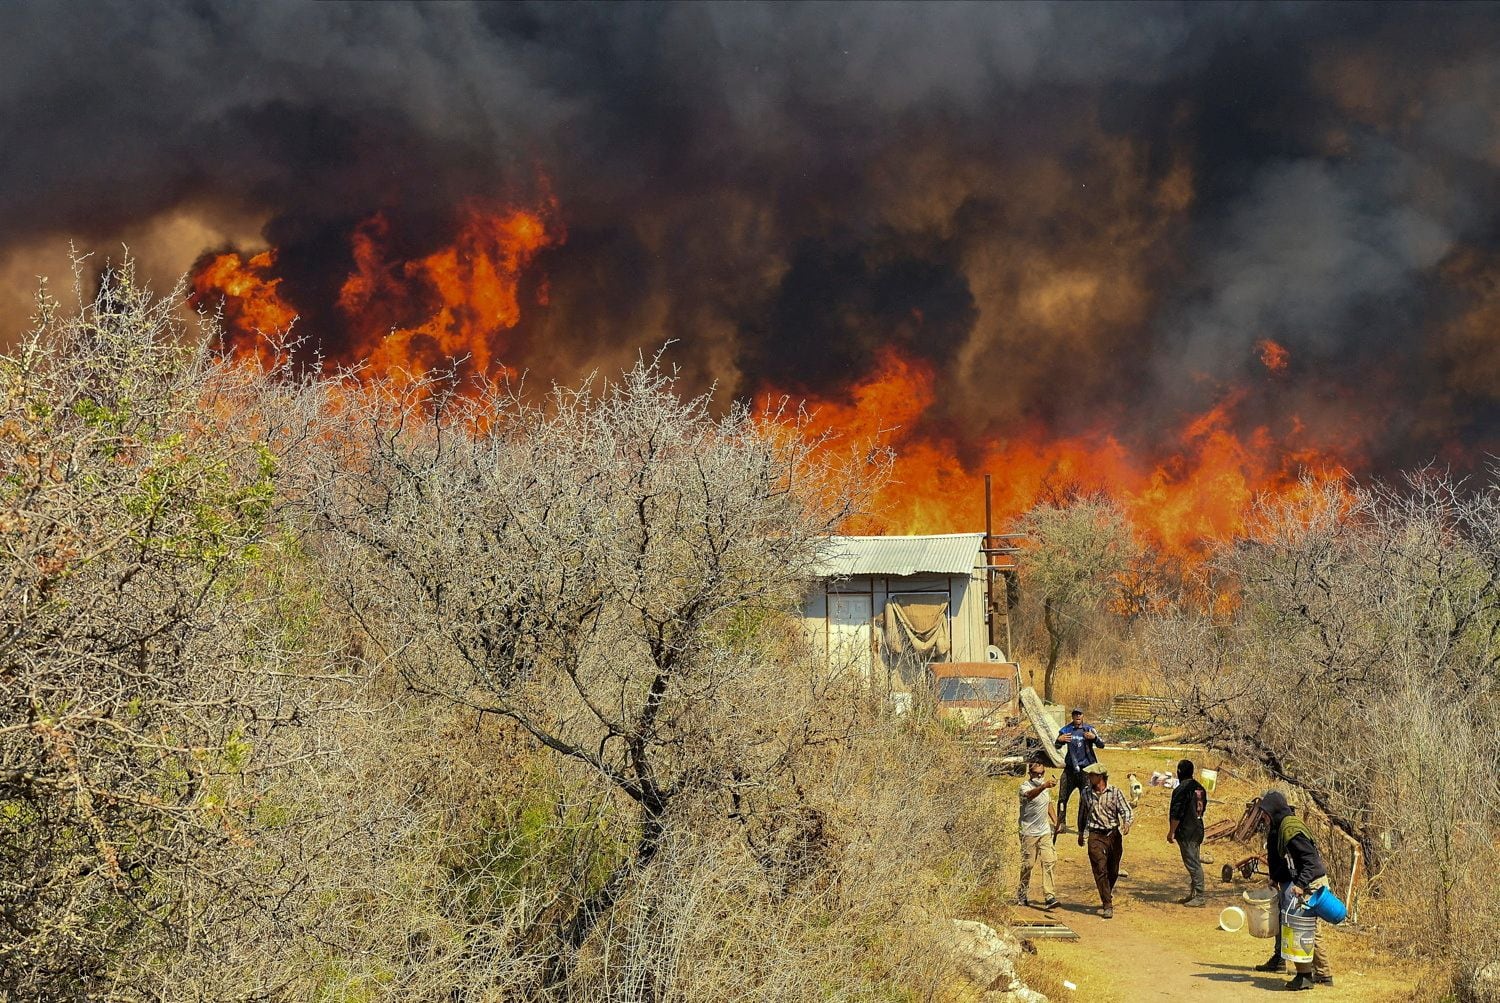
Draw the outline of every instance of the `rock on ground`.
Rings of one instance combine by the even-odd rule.
[[[967,976],[981,987],[988,989],[983,998],[986,1003],[1048,1003],[1048,997],[1027,987],[1016,976],[1014,961],[1021,951],[1020,945],[1010,936],[1001,934],[988,925],[976,921],[952,920],[951,946]]]

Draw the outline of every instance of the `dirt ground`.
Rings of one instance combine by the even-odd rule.
[[[1256,972],[1252,966],[1267,959],[1274,941],[1218,929],[1220,910],[1241,903],[1242,892],[1264,884],[1262,876],[1222,883],[1220,866],[1249,852],[1228,841],[1204,845],[1207,907],[1189,908],[1174,903],[1187,892],[1187,877],[1176,846],[1165,842],[1170,791],[1148,785],[1151,772],[1172,770],[1180,757],[1194,759],[1200,769],[1220,765],[1218,756],[1171,750],[1105,749],[1099,757],[1110,768],[1111,782],[1129,794],[1127,775],[1134,772],[1144,786],[1131,835],[1126,837],[1122,869],[1126,872],[1115,888],[1115,918],[1106,921],[1097,916],[1098,899],[1084,847],[1079,848],[1075,831],[1077,795],[1069,805],[1069,829],[1059,837],[1056,882],[1061,905],[1048,914],[1034,908],[1011,908],[1013,923],[1053,920],[1069,925],[1080,935],[1077,941],[1037,940],[1038,955],[1027,967],[1037,989],[1060,1001],[1076,999],[1092,1003],[1182,1000],[1234,1003],[1266,999],[1266,993],[1283,989],[1289,977]],[[1310,999],[1370,1003],[1421,1000],[1421,973],[1385,957],[1356,927],[1323,927],[1335,978],[1333,987],[1319,986]],[[1206,820],[1238,816],[1258,785],[1221,773]],[[996,780],[1009,811],[1016,812],[1018,777]],[[1031,898],[1041,900],[1040,874],[1032,876]],[[1009,872],[1007,898],[1014,895],[1015,877]],[[1062,986],[1064,979],[1077,985],[1074,991]]]

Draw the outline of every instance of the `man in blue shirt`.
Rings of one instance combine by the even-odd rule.
[[[1094,748],[1104,748],[1105,744],[1092,727],[1084,722],[1084,710],[1076,706],[1071,713],[1071,722],[1059,731],[1055,744],[1058,748],[1066,747],[1063,777],[1059,792],[1057,815],[1061,828],[1065,828],[1068,799],[1075,790],[1080,792],[1079,819],[1079,832],[1082,833],[1084,808],[1088,794],[1088,786],[1084,772],[1087,767],[1097,762]]]

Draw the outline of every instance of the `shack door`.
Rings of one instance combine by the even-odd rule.
[[[837,669],[846,669],[862,681],[871,678],[872,662],[872,631],[873,609],[871,596],[856,594],[829,594],[828,599],[828,645],[830,665]]]

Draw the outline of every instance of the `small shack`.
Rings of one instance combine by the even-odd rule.
[[[894,692],[910,691],[929,662],[985,662],[988,657],[987,588],[983,533],[918,536],[833,536],[818,578],[801,608],[810,636],[833,665],[846,667],[878,686],[887,686]]]

